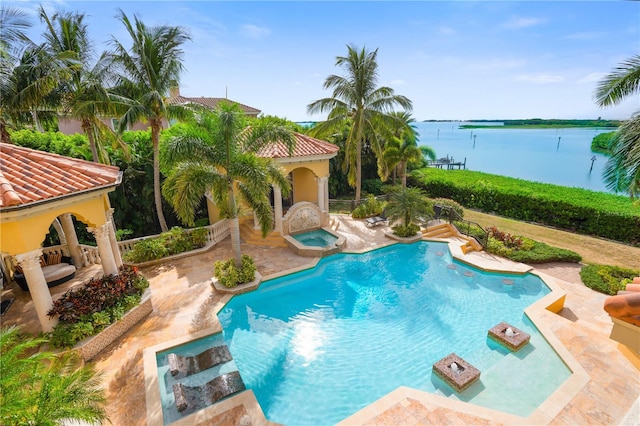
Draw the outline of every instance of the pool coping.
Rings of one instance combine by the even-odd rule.
[[[463,242],[454,237],[445,239],[425,238],[420,240],[446,243],[454,260],[485,271],[519,274],[531,273],[544,281],[551,291],[523,311],[571,372],[570,376],[542,403],[528,417],[523,417],[408,387],[401,386],[336,424],[342,426],[367,423],[393,406],[411,398],[423,403],[488,420],[493,423],[521,425],[526,424],[548,424],[581,390],[589,382],[590,377],[584,369],[564,346],[549,327],[545,325],[545,318],[555,315],[563,308],[566,295],[558,283],[562,280],[536,270],[531,267],[482,252],[485,257],[480,257],[476,251],[465,255],[460,248]],[[146,348],[143,353],[147,414],[147,425],[164,425],[158,379],[156,357],[156,353],[187,342],[213,334],[222,332],[222,327],[217,318],[217,314],[232,298],[234,294],[224,294],[211,310],[216,325],[204,330]],[[243,405],[257,425],[273,425],[277,424],[267,420],[252,390],[249,389],[170,424],[178,426],[187,425],[209,420],[234,407]],[[319,257],[306,265],[279,272],[263,277],[263,282],[316,267],[321,258]],[[392,243],[356,251],[344,251],[345,254],[361,254],[400,243]],[[500,262],[496,265],[490,265],[492,261]]]

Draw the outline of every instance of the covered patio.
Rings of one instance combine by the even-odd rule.
[[[60,284],[59,280],[52,282],[45,277],[43,266],[47,267],[47,258],[67,256],[81,278],[99,269],[105,274],[117,274],[122,261],[117,244],[108,195],[121,182],[121,173],[117,167],[109,166],[2,143],[0,147],[0,249],[2,257],[3,287],[19,272],[24,276],[33,307],[37,315],[40,331],[47,332],[52,331],[58,320],[47,315],[53,304],[51,287]],[[80,244],[74,227],[74,219],[87,225],[87,229],[94,235],[97,247]],[[60,242],[58,246],[44,248],[42,244],[52,225],[56,229]],[[91,267],[98,263],[102,268]]]

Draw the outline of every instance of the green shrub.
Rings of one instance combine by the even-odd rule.
[[[156,238],[145,239],[134,244],[133,249],[123,255],[123,260],[138,263],[164,258],[170,254],[166,247],[163,240]]]
[[[500,231],[496,227],[491,227],[486,230],[489,235],[488,246],[486,250],[490,253],[502,256],[517,262],[532,264],[554,262],[568,262],[577,263],[583,260],[579,254],[572,251],[551,246],[525,237],[514,235]]]
[[[403,238],[410,237],[414,236],[420,229],[418,225],[411,223],[407,225],[397,225],[392,227],[393,233],[398,236]]]
[[[241,284],[247,283],[251,281],[255,278],[256,267],[252,258],[247,255],[242,255],[242,264],[240,268],[236,267],[234,258],[226,261],[218,261],[214,263],[214,276],[220,283],[226,287],[231,288]]]
[[[583,267],[580,272],[580,276],[583,283],[588,287],[599,292],[614,296],[619,290],[624,290],[627,283],[632,282],[633,278],[640,275],[640,271],[614,266],[590,264]]]
[[[197,228],[188,233],[189,238],[194,248],[200,248],[205,246],[207,241],[208,234],[208,230],[205,228]]]
[[[163,242],[164,245],[167,249],[168,255],[172,255],[192,250],[193,249],[193,245],[189,236],[186,231],[179,227],[172,227],[169,231],[162,233],[159,239]]]
[[[485,212],[494,213],[514,219],[545,224],[573,232],[599,236],[618,241],[640,245],[640,209],[627,197],[577,188],[571,188],[464,170],[440,170],[429,167],[428,171],[420,170],[413,172],[413,183],[426,190],[430,196],[450,198],[468,208],[475,208]]]
[[[178,227],[173,227],[172,229],[159,235],[157,238],[151,238],[135,243],[132,249],[123,256],[123,259],[130,262],[137,263],[160,259],[164,257],[189,251],[202,247],[206,244],[208,231],[204,228],[198,228],[188,231]]]
[[[370,217],[380,215],[386,207],[387,203],[386,201],[379,201],[372,195],[368,195],[364,202],[363,202],[352,211],[352,217],[358,219]]]

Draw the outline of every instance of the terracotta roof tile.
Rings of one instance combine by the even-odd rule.
[[[296,144],[291,156],[294,157],[302,157],[328,155],[338,153],[339,147],[328,142],[310,137],[299,133],[294,133]],[[261,150],[258,155],[262,157],[277,158],[286,158],[290,156],[286,144],[278,142],[279,143],[271,144]]]
[[[0,208],[25,205],[34,202],[39,202],[73,194],[84,191],[103,187],[116,185],[119,181],[119,167],[105,165],[34,150],[10,144],[0,143]]]
[[[246,114],[257,115],[262,111],[260,110],[228,99],[222,98],[200,97],[186,97],[179,95],[169,99],[167,102],[170,104],[178,104],[193,103],[201,105],[211,109],[215,109],[220,102],[225,101],[233,103],[238,105]]]

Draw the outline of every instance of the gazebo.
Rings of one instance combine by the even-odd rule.
[[[121,182],[122,174],[118,167],[99,164],[4,143],[0,143],[0,249],[4,269],[12,271],[15,266],[22,268],[43,332],[52,331],[57,320],[46,315],[54,304],[41,265],[42,245],[51,225],[55,226],[64,244],[62,250],[66,256],[71,257],[75,266],[80,267],[96,262],[100,263],[105,274],[117,274],[122,262],[117,244],[108,194]],[[88,226],[88,230],[94,234],[97,245],[97,252],[87,256],[87,249],[81,246],[76,235],[72,216]]]

